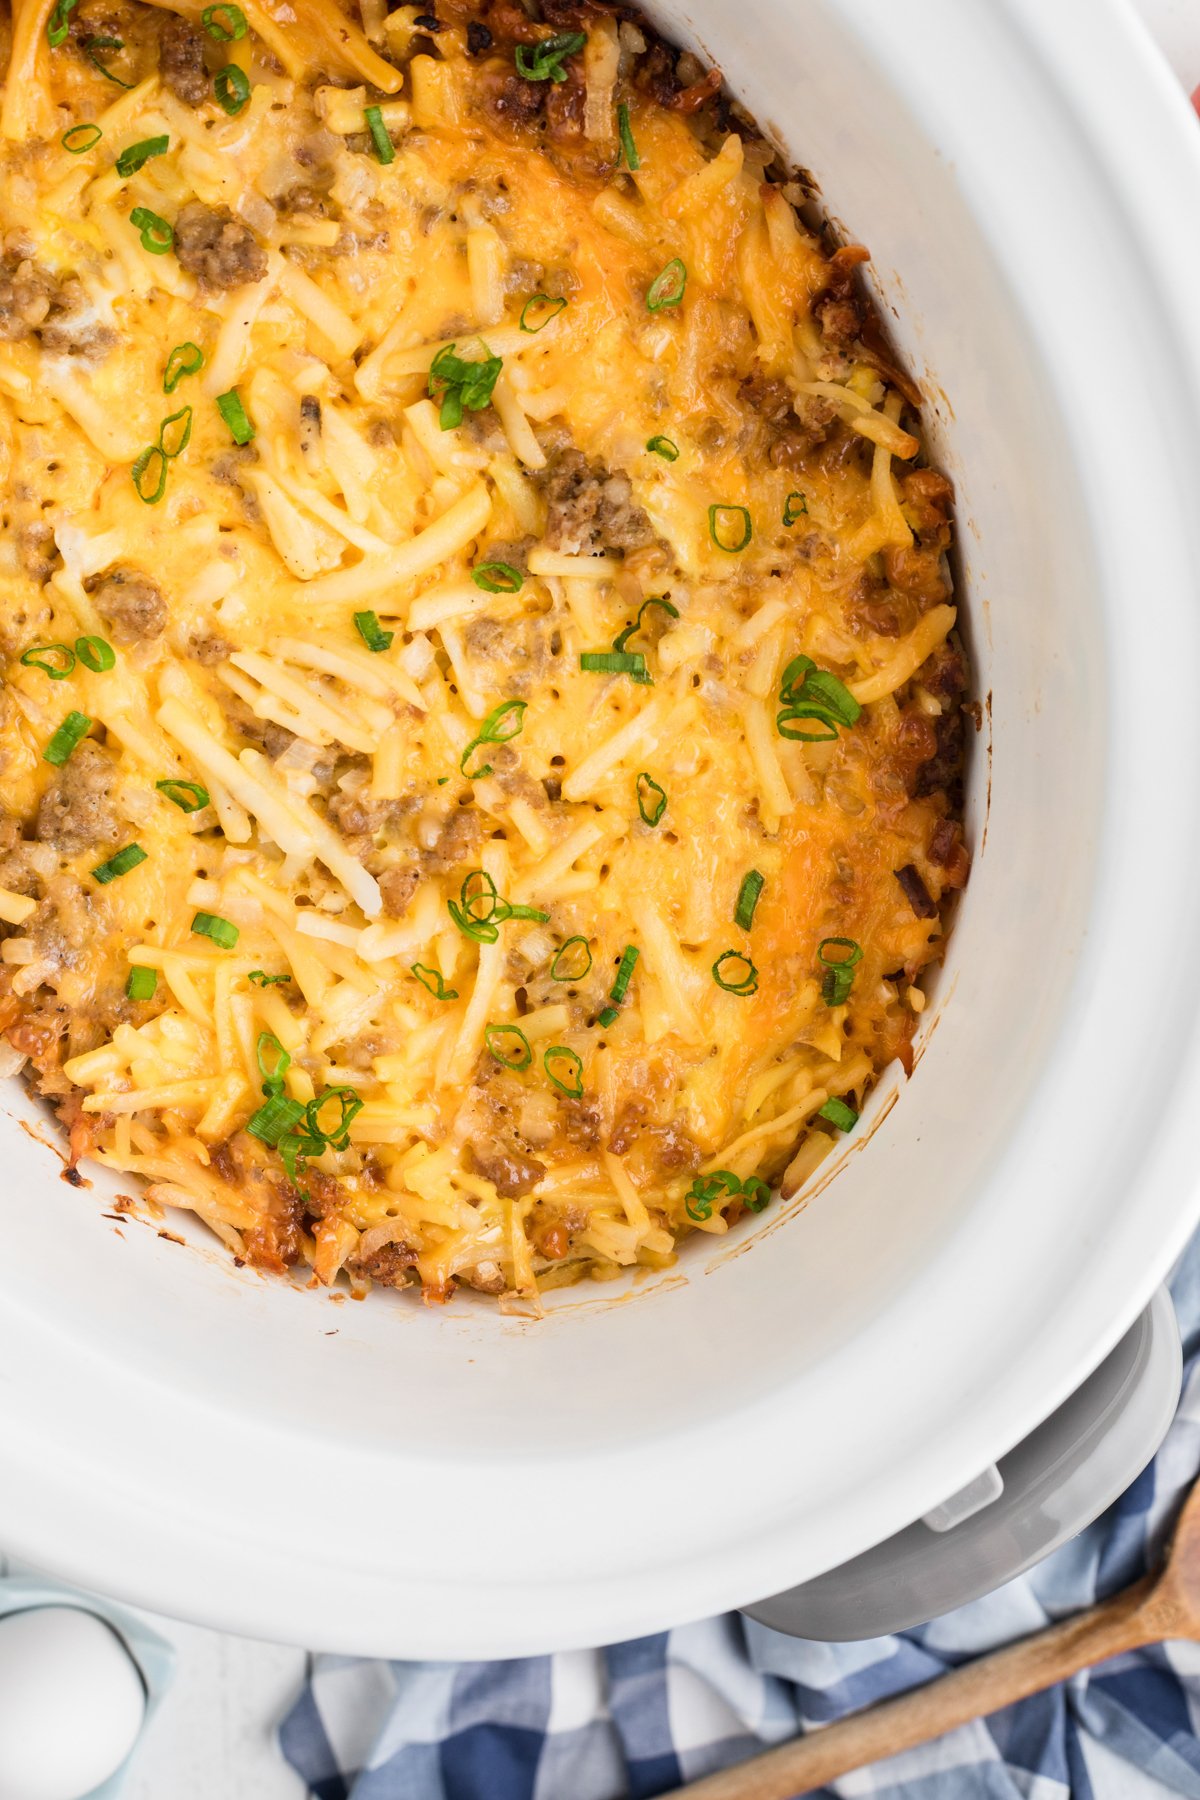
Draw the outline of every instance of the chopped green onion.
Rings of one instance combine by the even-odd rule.
[[[241,39],[246,36],[248,28],[246,16],[237,4],[223,3],[206,7],[201,13],[201,22],[207,34],[216,42],[223,43]]]
[[[284,1078],[292,1060],[291,1055],[274,1034],[264,1031],[258,1035],[256,1047],[257,1064],[262,1081],[262,1092],[273,1097],[283,1093]]]
[[[455,342],[444,346],[433,359],[429,372],[427,388],[430,397],[440,402],[439,420],[442,431],[461,425],[465,409],[476,411],[486,408],[491,402],[495,385],[503,365],[501,358],[490,353],[480,338],[481,346],[487,354],[480,360],[469,361],[457,355]]]
[[[81,636],[76,640],[75,651],[79,661],[92,673],[108,672],[115,666],[116,658],[114,651],[107,641],[98,636]]]
[[[145,504],[154,505],[161,501],[165,492],[168,470],[168,458],[157,445],[144,449],[131,467],[131,478],[139,497]],[[156,472],[156,479],[152,486],[148,480],[152,470]]]
[[[82,154],[95,147],[103,135],[102,129],[94,123],[79,123],[67,129],[62,135],[60,141],[62,145],[70,154],[77,155]]]
[[[519,1071],[529,1067],[533,1058],[533,1052],[526,1036],[517,1026],[509,1024],[495,1025],[490,1023],[484,1030],[485,1045],[494,1059],[507,1069]],[[510,1047],[506,1042],[507,1038],[514,1040]]]
[[[770,1188],[758,1176],[750,1176],[743,1180],[730,1170],[717,1170],[706,1176],[696,1176],[685,1200],[685,1212],[695,1223],[711,1219],[714,1203],[737,1199],[741,1199],[751,1211],[760,1212],[770,1199]]]
[[[598,1023],[601,1027],[606,1029],[616,1022],[620,1016],[619,1009],[610,1005],[603,1008],[598,1017]]]
[[[160,433],[157,447],[167,459],[173,459],[180,455],[189,443],[192,430],[193,408],[188,405],[164,419],[160,427]],[[165,437],[172,426],[177,425],[182,420],[177,436],[177,440],[173,448],[168,447]]]
[[[712,974],[718,985],[726,991],[741,997],[748,997],[758,990],[758,971],[750,958],[735,950],[728,950],[722,954],[712,966]],[[728,975],[724,972],[729,964]]]
[[[472,581],[481,589],[490,593],[516,593],[522,587],[524,578],[519,570],[512,565],[501,561],[491,561],[477,565],[472,571]]]
[[[839,1098],[832,1097],[818,1111],[817,1116],[824,1119],[843,1132],[850,1132],[858,1120],[860,1114]]]
[[[373,142],[378,161],[383,165],[389,165],[395,159],[395,149],[387,127],[383,119],[381,108],[377,104],[365,108],[365,121]]]
[[[125,81],[113,73],[99,58],[95,53],[100,49],[122,51],[125,47],[123,40],[114,37],[102,36],[89,36],[80,43],[86,58],[92,65],[106,80],[127,90],[133,89],[134,83]]]
[[[22,665],[36,668],[47,674],[52,680],[58,681],[66,678],[75,670],[76,654],[65,644],[34,645],[24,652],[19,659]],[[42,658],[53,659],[48,662]]]
[[[801,655],[793,659],[782,673],[780,690],[781,711],[777,715],[777,729],[784,738],[808,742],[833,741],[838,735],[838,727],[852,727],[861,716],[862,708],[842,682],[834,675],[818,668],[811,658]],[[821,731],[803,731],[792,728],[797,720],[815,720],[826,728]]]
[[[531,334],[539,332],[568,305],[566,297],[554,297],[538,292],[528,298],[522,309],[519,322],[519,330]],[[531,309],[539,309],[532,314],[534,322],[530,322]]]
[[[730,503],[718,503],[708,507],[709,533],[714,544],[727,553],[736,554],[745,549],[750,542],[753,534],[751,515],[746,506]]]
[[[555,981],[575,983],[583,980],[591,970],[593,960],[588,940],[583,935],[576,935],[567,939],[558,949],[550,966],[550,977]]]
[[[752,869],[744,876],[740,886],[735,908],[734,921],[741,929],[749,930],[752,926],[755,910],[764,885],[764,877],[760,872]]]
[[[270,974],[260,969],[256,969],[249,972],[248,979],[252,984],[261,988],[291,982],[292,978],[289,974]]]
[[[640,158],[631,127],[628,104],[620,103],[617,107],[618,128],[621,147],[626,167],[632,171],[640,168]]]
[[[133,843],[119,850],[110,859],[90,870],[93,877],[100,885],[106,885],[147,860],[147,854],[139,844]]]
[[[438,1001],[452,1001],[459,997],[457,990],[446,987],[440,972],[426,965],[416,963],[411,966],[411,971],[431,995]]]
[[[122,177],[129,177],[143,167],[147,161],[168,151],[170,141],[169,136],[165,134],[137,142],[123,150],[116,159],[117,172]]]
[[[648,440],[645,447],[647,451],[657,455],[672,463],[679,458],[679,447],[668,437],[656,435]]]
[[[504,903],[507,909],[505,916],[512,919],[525,919],[535,922],[546,923],[549,919],[549,914],[532,906]]]
[[[230,949],[236,947],[240,934],[239,928],[229,921],[219,916],[203,911],[197,911],[192,920],[190,929],[194,934],[208,937],[221,948]]]
[[[689,272],[681,258],[676,257],[669,261],[652,283],[646,294],[646,306],[651,312],[678,306],[684,297]]]
[[[767,1183],[757,1176],[749,1176],[744,1182],[741,1196],[748,1210],[755,1213],[761,1212],[771,1199],[771,1190]]]
[[[150,209],[140,206],[134,208],[129,215],[131,223],[140,233],[142,247],[151,254],[159,255],[167,253],[172,247],[174,240],[174,232],[171,224]]]
[[[478,780],[492,773],[492,765],[488,762],[477,768],[468,768],[468,762],[475,750],[489,743],[505,743],[520,733],[523,726],[523,715],[528,703],[520,700],[509,700],[494,708],[483,721],[477,734],[466,746],[460,759],[460,772],[469,780]]]
[[[165,368],[162,385],[165,393],[172,394],[182,378],[199,372],[204,363],[203,353],[196,344],[187,341],[171,349]]]
[[[636,777],[635,788],[640,816],[647,826],[654,827],[660,822],[667,807],[668,799],[665,789],[646,772],[642,770]]]
[[[645,657],[641,652],[608,651],[585,651],[580,654],[580,667],[582,671],[611,674],[626,673],[638,678],[647,676]]]
[[[278,1147],[282,1139],[292,1132],[304,1115],[305,1108],[302,1102],[275,1094],[249,1118],[246,1127],[247,1132],[272,1147]]]
[[[543,1070],[552,1084],[569,1097],[577,1099],[583,1095],[582,1060],[575,1051],[561,1044],[553,1044],[547,1048],[543,1055]],[[551,1065],[552,1059],[563,1068],[567,1078],[555,1073]]]
[[[799,517],[807,514],[808,510],[806,497],[803,492],[793,491],[786,497],[782,518],[783,526],[788,527],[794,524]],[[799,503],[793,507],[793,502]]]
[[[566,72],[562,65],[565,58],[578,53],[586,46],[587,38],[583,32],[563,32],[546,38],[533,45],[516,45],[514,59],[517,72],[527,80],[536,81],[551,80],[559,84],[567,79]]]
[[[250,96],[251,84],[244,71],[236,63],[230,63],[217,72],[213,79],[214,94],[218,103],[228,116],[235,117],[243,110]]]
[[[216,397],[216,405],[235,442],[239,445],[245,445],[255,437],[255,428],[246,412],[238,391],[234,388]]]
[[[156,791],[162,792],[174,805],[184,812],[189,814],[199,811],[210,804],[210,796],[208,790],[199,783],[179,778],[166,778],[155,782]]]
[[[338,1150],[346,1149],[349,1143],[348,1130],[350,1124],[365,1104],[357,1091],[349,1087],[328,1088],[308,1103],[305,1109],[305,1125],[312,1137],[323,1141],[328,1147]],[[339,1118],[331,1130],[321,1127],[320,1120],[322,1111],[331,1102],[339,1107]]]
[[[125,992],[128,998],[135,1001],[146,1001],[153,997],[157,987],[158,974],[155,969],[140,965],[133,965],[130,970],[126,983]]]
[[[634,945],[627,945],[623,951],[615,980],[610,993],[611,1000],[618,1005],[622,1003],[626,996],[634,968],[639,957],[639,950]]]
[[[70,16],[80,0],[57,0],[47,22],[47,37],[51,48],[58,48],[68,36]]]
[[[665,595],[653,595],[646,598],[640,607],[634,621],[623,629],[614,641],[613,648],[616,653],[624,653],[629,640],[641,629],[644,615],[648,608],[655,607],[662,610],[675,620],[680,616],[678,610]]]
[[[854,939],[830,937],[823,940],[818,946],[818,959],[823,966],[822,999],[828,1007],[842,1006],[848,998],[853,984],[855,967],[863,958],[862,948]],[[848,953],[843,957],[830,957],[826,951],[831,947],[843,949]]]
[[[385,652],[391,645],[394,639],[394,632],[386,630],[381,627],[377,613],[373,609],[354,613],[353,621],[359,635],[369,651],[376,653]]]
[[[90,730],[94,720],[78,711],[71,711],[51,737],[42,754],[42,759],[53,766],[63,767],[78,745]]]
[[[447,908],[460,931],[477,942],[493,943],[497,941],[499,924],[513,917],[530,917],[544,922],[548,915],[525,907],[515,908],[499,896],[491,876],[486,871],[477,868],[468,872],[461,885],[459,901],[448,900]]]

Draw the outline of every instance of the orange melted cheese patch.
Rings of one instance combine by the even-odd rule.
[[[97,70],[97,8],[84,0],[51,50],[47,8],[17,7],[0,173],[0,483],[4,504],[0,1025],[70,1126],[72,1150],[146,1179],[157,1201],[194,1210],[240,1255],[273,1270],[307,1259],[317,1280],[419,1287],[440,1301],[462,1283],[527,1304],[548,1284],[668,1263],[691,1230],[720,1234],[782,1177],[792,1192],[851,1121],[883,1065],[908,1051],[947,897],[967,875],[957,809],[965,680],[945,571],[950,487],[921,461],[920,434],[844,252],[830,256],[793,210],[803,196],[751,128],[725,131],[688,61],[584,2],[561,82],[521,79],[506,8],[449,3],[433,55],[411,7],[363,17],[373,41],[312,0],[288,23],[253,8],[232,40],[144,5],[118,4],[121,44]],[[619,167],[616,106],[627,106],[640,166]],[[854,965],[831,978],[829,939],[849,940]],[[145,859],[106,880],[112,856],[136,843]],[[752,920],[737,904],[748,872],[762,878]],[[112,646],[111,668],[77,649],[89,637]],[[44,752],[73,714],[69,755]]]

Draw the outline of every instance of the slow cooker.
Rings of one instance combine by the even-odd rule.
[[[909,1620],[1002,1577],[1106,1500],[1164,1429],[1179,1369],[1167,1307],[1151,1300],[1200,1214],[1194,1130],[1200,1117],[1200,937],[1193,922],[1200,861],[1200,708],[1180,686],[1200,665],[1200,145],[1183,99],[1122,0],[740,0],[661,0],[656,22],[719,61],[731,89],[813,175],[829,214],[873,252],[873,280],[897,344],[924,387],[934,454],[958,485],[961,603],[984,713],[969,784],[974,867],[910,1079],[886,1082],[837,1160],[811,1187],[649,1280],[562,1292],[541,1322],[503,1316],[464,1297],[438,1312],[383,1294],[365,1304],[241,1272],[201,1232],[120,1214],[120,1183],[92,1170],[90,1192],[61,1181],[50,1124],[16,1081],[6,1095],[1,1333],[0,1543],[27,1562],[142,1605],[261,1637],[391,1657],[500,1657],[614,1640],[733,1606],[836,1637]],[[792,1606],[762,1600],[800,1586]]]

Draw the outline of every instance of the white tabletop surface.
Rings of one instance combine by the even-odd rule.
[[[302,1651],[233,1637],[146,1614],[147,1622],[176,1645],[179,1659],[176,1681],[138,1750],[126,1784],[124,1800],[254,1800],[304,1800],[303,1786],[281,1759],[272,1732],[306,1675],[307,1659]],[[1179,76],[1190,91],[1200,83],[1200,0],[1135,0]]]

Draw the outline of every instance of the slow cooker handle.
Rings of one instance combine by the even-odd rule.
[[[990,1469],[923,1518],[859,1557],[788,1591],[742,1609],[749,1618],[789,1635],[830,1642],[871,1638],[910,1628],[976,1599],[1016,1577],[1093,1521],[1138,1476],[1157,1450],[1176,1412],[1183,1364],[1174,1309],[1165,1288],[1158,1291],[1138,1321],[1085,1383],[1045,1422]]]

